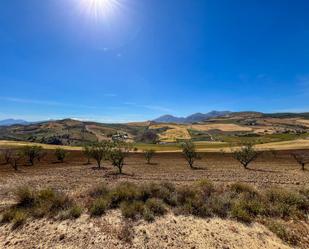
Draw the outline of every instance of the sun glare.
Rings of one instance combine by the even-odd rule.
[[[91,15],[95,18],[106,17],[113,15],[115,12],[120,6],[120,0],[81,0],[82,4],[82,8],[90,15]]]

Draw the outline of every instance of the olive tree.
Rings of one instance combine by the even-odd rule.
[[[27,146],[23,147],[22,151],[24,156],[26,157],[30,165],[34,165],[35,159],[39,159],[43,149],[42,146],[38,146],[34,145],[35,146]]]
[[[98,143],[96,143],[90,146],[90,150],[91,158],[93,158],[96,162],[99,169],[101,168],[101,164],[102,160],[107,159],[109,158],[111,150],[114,146],[114,143],[106,140],[107,141],[102,141]]]
[[[182,150],[182,152],[191,169],[194,169],[194,164],[196,160],[200,159],[200,155],[197,153],[195,145],[192,141],[187,141],[181,144]]]
[[[18,165],[23,156],[23,152],[21,151],[14,151],[13,153],[12,151],[9,162],[12,167],[15,171],[18,171]]]
[[[146,150],[144,152],[144,156],[147,162],[147,164],[150,164],[151,160],[155,154],[156,153],[155,150],[151,149]]]
[[[1,158],[3,159],[4,163],[5,164],[9,164],[13,153],[14,152],[10,149],[5,149],[1,151]]]
[[[114,148],[111,150],[110,155],[110,160],[113,166],[118,168],[119,174],[122,174],[122,170],[124,165],[125,158],[128,156],[129,152],[132,148],[132,147],[129,143],[121,142],[117,142],[114,144]]]
[[[249,164],[255,160],[257,159],[257,158],[260,154],[260,152],[256,151],[253,146],[252,144],[244,144],[238,149],[234,151],[233,152],[233,156],[237,161],[241,163],[244,168],[247,169]]]
[[[304,172],[305,169],[305,165],[309,163],[309,153],[307,152],[296,152],[298,153],[293,153],[292,155],[293,157],[296,161],[301,167],[301,168]]]
[[[87,145],[86,144],[83,148],[83,153],[86,158],[87,158],[87,163],[85,163],[89,165],[90,163],[90,161],[92,157],[91,151],[91,147]]]
[[[54,153],[58,161],[62,163],[64,162],[64,160],[68,154],[68,153],[65,149],[61,148],[56,148],[55,152]]]

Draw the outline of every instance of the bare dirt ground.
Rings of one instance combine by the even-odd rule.
[[[309,187],[309,169],[301,171],[299,166],[291,156],[289,151],[277,152],[275,156],[267,152],[251,165],[248,170],[243,169],[239,163],[233,159],[231,155],[219,153],[210,153],[204,154],[202,160],[198,161],[196,165],[198,169],[191,171],[180,153],[158,153],[153,159],[151,165],[147,165],[142,154],[131,154],[127,160],[124,169],[124,175],[115,175],[116,169],[111,166],[109,162],[104,162],[103,169],[97,170],[93,161],[89,166],[85,164],[86,160],[80,151],[72,151],[64,164],[54,162],[53,154],[49,154],[42,162],[33,166],[22,165],[17,173],[8,165],[0,165],[0,210],[14,203],[13,189],[19,186],[25,185],[37,188],[51,187],[65,192],[78,199],[82,197],[84,192],[104,181],[110,185],[114,185],[121,181],[130,181],[138,183],[147,181],[169,181],[180,185],[192,183],[201,179],[208,179],[217,184],[228,184],[234,182],[242,182],[252,184],[261,188],[272,186],[278,186],[288,188],[296,188]],[[129,226],[133,228],[131,241],[125,242],[121,236],[121,229],[125,223],[118,211],[114,211],[109,214],[97,219],[90,218],[85,214],[75,221],[34,220],[28,223],[21,229],[12,232],[9,225],[0,225],[0,248],[290,248],[263,226],[259,224],[254,224],[249,226],[229,220],[213,219],[202,219],[190,217],[176,216],[170,214],[151,223],[141,221]],[[305,223],[305,231],[309,231],[309,225]]]
[[[117,175],[114,167],[107,161],[103,163],[103,169],[97,170],[94,161],[89,165],[85,165],[86,159],[82,156],[82,152],[72,151],[64,164],[56,163],[52,155],[48,155],[41,163],[33,166],[21,166],[19,171],[15,172],[9,165],[0,165],[0,199],[3,200],[8,198],[11,189],[21,185],[26,185],[34,187],[46,187],[50,186],[69,193],[78,193],[104,181],[110,184],[115,184],[120,181],[131,181],[135,182],[152,181],[166,181],[173,182],[177,184],[186,184],[203,179],[207,179],[219,184],[226,184],[234,182],[240,182],[252,184],[261,187],[267,187],[275,185],[289,188],[309,186],[309,169],[302,171],[300,167],[292,157],[288,151],[282,152],[277,152],[276,156],[271,155],[269,152],[251,164],[246,171],[230,154],[212,153],[202,154],[202,159],[196,162],[197,170],[191,170],[180,153],[164,153],[156,154],[152,161],[152,164],[148,165],[142,154],[132,154],[126,160],[126,164],[124,167],[124,175]]]
[[[255,223],[249,226],[229,220],[223,220],[218,218],[208,219],[204,219],[181,216],[175,216],[170,214],[158,219],[154,222],[150,223],[143,221],[135,222],[135,224],[126,224],[122,218],[120,212],[112,211],[102,218],[90,219],[88,215],[83,215],[75,221],[67,221],[59,222],[48,220],[33,221],[22,228],[12,233],[9,225],[0,227],[0,244],[1,248],[21,248],[25,249],[36,248],[87,248],[92,249],[107,248],[109,249],[124,248],[178,248],[215,249],[220,248],[225,249],[230,248],[257,249],[261,248],[278,249],[278,248],[285,249],[292,248],[284,243],[262,225]]]

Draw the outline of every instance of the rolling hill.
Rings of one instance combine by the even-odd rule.
[[[21,141],[49,144],[77,146],[104,140],[123,140],[136,143],[155,144],[176,143],[190,139],[197,142],[211,142],[240,143],[251,142],[259,144],[277,142],[288,141],[300,139],[304,140],[309,138],[309,121],[307,113],[301,114],[265,114],[257,112],[212,112],[205,114],[197,113],[184,118],[179,118],[171,116],[162,117],[154,121],[119,124],[106,124],[94,122],[88,122],[69,119],[48,121],[36,123],[24,124],[16,124],[8,126],[0,126],[0,140]]]

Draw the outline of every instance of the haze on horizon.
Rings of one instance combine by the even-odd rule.
[[[309,2],[305,0],[262,1],[222,0],[148,0],[69,0],[65,1],[11,0],[0,2],[0,119],[12,118],[25,119],[31,121],[66,118],[73,118],[103,122],[121,122],[150,120],[164,114],[184,116],[197,112],[205,113],[214,110],[277,112],[309,112]]]

